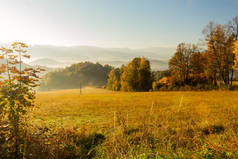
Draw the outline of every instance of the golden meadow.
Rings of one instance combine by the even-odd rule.
[[[36,127],[47,128],[47,132],[55,132],[56,128],[64,132],[64,137],[66,133],[79,134],[89,138],[91,134],[99,134],[100,144],[87,151],[84,157],[89,158],[238,158],[238,138],[237,134],[238,130],[238,104],[237,91],[232,91],[180,92],[114,92],[102,89],[90,88],[84,88],[81,95],[79,90],[66,90],[43,92],[37,93],[36,104],[37,107],[30,113],[32,125]],[[55,152],[52,147],[54,141],[53,139],[41,144],[50,145],[51,151]],[[74,152],[73,148],[66,152]],[[61,138],[58,133],[55,138]],[[70,144],[67,142],[61,145]],[[63,138],[66,142],[67,137]]]

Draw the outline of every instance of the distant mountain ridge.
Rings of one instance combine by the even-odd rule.
[[[152,69],[156,69],[163,70],[168,68],[168,59],[172,56],[175,51],[175,48],[167,48],[159,47],[139,49],[119,48],[104,48],[89,46],[75,46],[69,47],[53,46],[41,45],[37,45],[31,47],[29,51],[31,55],[34,60],[28,64],[35,65],[40,65],[48,67],[63,67],[68,66],[71,64],[86,61],[98,62],[104,64],[109,64],[116,67],[120,66],[121,64],[125,64],[135,57],[139,57],[144,56],[151,61]]]

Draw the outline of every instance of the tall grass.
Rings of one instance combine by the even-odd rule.
[[[183,92],[159,92],[137,93],[129,93],[113,92],[97,89],[86,89],[81,96],[79,90],[60,91],[39,93],[37,95],[36,104],[40,107],[32,111],[28,135],[26,148],[29,148],[28,158],[40,158],[238,158],[238,138],[237,134],[238,130],[238,102],[237,91]]]

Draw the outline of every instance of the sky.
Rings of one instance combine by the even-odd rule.
[[[202,29],[211,21],[222,24],[227,22],[238,15],[238,0],[0,0],[0,43],[9,43],[13,41],[20,41],[32,45],[45,45],[68,46],[83,45],[103,47],[132,48],[161,47],[174,47],[181,42],[186,42],[197,43],[202,36]]]

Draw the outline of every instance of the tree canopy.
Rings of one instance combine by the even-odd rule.
[[[139,58],[138,56],[137,58],[135,58],[125,66],[123,64],[120,70],[120,90],[125,91],[149,91],[152,87],[152,76],[150,64],[149,60],[148,60],[144,57]]]
[[[44,90],[55,89],[63,89],[78,88],[86,86],[92,86],[101,87],[106,85],[109,72],[113,69],[113,67],[108,65],[104,65],[104,66],[98,63],[86,62],[82,62],[80,63],[74,64],[69,67],[66,68],[58,71],[50,72],[45,75],[42,80],[42,83],[40,89]]]

